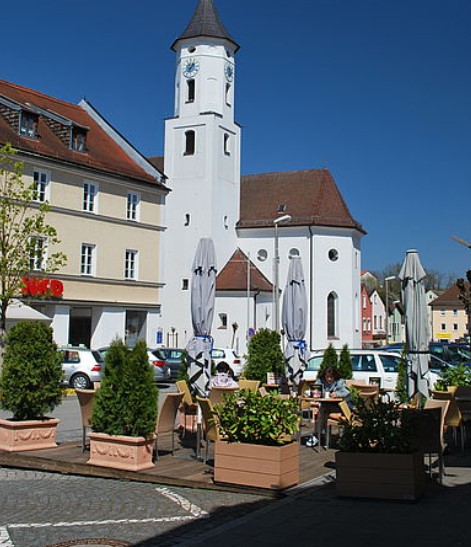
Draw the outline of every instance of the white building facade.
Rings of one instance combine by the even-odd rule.
[[[249,334],[261,328],[274,328],[276,272],[280,291],[285,287],[290,256],[302,257],[308,297],[308,325],[305,338],[312,349],[323,349],[330,343],[337,347],[347,344],[351,347],[361,347],[360,304],[361,241],[365,231],[352,217],[330,173],[325,169],[240,176],[240,129],[234,120],[234,88],[237,74],[235,59],[238,46],[227,31],[218,15],[212,0],[200,0],[188,26],[172,47],[176,55],[175,104],[174,118],[166,120],[164,170],[171,192],[167,199],[164,221],[167,227],[161,264],[163,281],[161,329],[163,345],[184,347],[192,335],[190,311],[190,288],[191,266],[198,241],[202,237],[212,237],[215,246],[219,273],[212,335],[218,347],[234,347],[243,355]],[[279,265],[275,271],[275,219],[288,214],[288,220],[277,226]],[[281,296],[278,309],[281,314]]]

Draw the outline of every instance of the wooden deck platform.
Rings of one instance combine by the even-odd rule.
[[[62,443],[53,449],[12,453],[0,451],[0,466],[76,475],[155,483],[163,485],[241,492],[252,492],[273,497],[281,494],[278,492],[218,484],[213,483],[213,468],[210,460],[207,465],[196,459],[194,449],[186,447],[177,448],[174,457],[170,454],[162,454],[152,469],[139,472],[124,471],[88,465],[89,451],[83,452],[80,441]],[[315,479],[324,475],[331,470],[334,459],[334,450],[314,450],[301,445],[300,456],[300,484],[311,482]]]

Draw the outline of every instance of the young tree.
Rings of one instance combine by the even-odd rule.
[[[280,336],[277,332],[266,329],[260,329],[251,339],[248,346],[248,351],[244,373],[247,379],[258,380],[262,382],[267,382],[267,373],[271,372],[280,374],[284,374],[284,356],[280,346]]]
[[[332,343],[330,343],[328,347],[324,351],[323,358],[318,374],[319,378],[323,376],[325,370],[329,367],[334,367],[338,368],[338,358],[337,353]]]
[[[339,358],[338,365],[338,369],[340,374],[343,379],[352,379],[353,376],[351,359],[350,352],[347,343],[342,348]]]
[[[50,208],[49,204],[38,200],[35,184],[26,182],[23,177],[24,164],[16,159],[17,152],[9,143],[0,148],[0,334],[0,345],[5,335],[7,309],[13,297],[19,296],[23,283],[21,279],[31,271],[32,261],[40,265],[42,272],[49,273],[56,271],[66,263],[66,257],[62,252],[51,253],[50,248],[60,242],[55,228],[46,223],[46,216]]]

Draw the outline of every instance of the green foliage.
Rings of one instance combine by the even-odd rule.
[[[16,160],[17,151],[7,144],[0,148],[0,300],[1,304],[0,321],[0,329],[5,329],[6,319],[6,311],[12,298],[19,294],[22,284],[22,278],[30,272],[30,259],[33,254],[42,265],[42,271],[49,273],[56,271],[66,263],[66,256],[60,252],[52,253],[51,248],[60,242],[55,228],[46,223],[46,216],[50,208],[48,203],[35,201],[36,192],[33,184],[27,183],[23,177],[24,164]],[[44,239],[45,243],[40,250],[34,247],[38,238]]]
[[[399,403],[407,403],[409,399],[408,395],[407,382],[407,350],[405,346],[401,353],[401,358],[398,364],[398,373],[396,383],[396,398]]]
[[[153,381],[153,372],[149,364],[146,343],[140,339],[131,351],[121,340],[115,340],[110,346],[105,358],[105,367],[100,389],[96,395],[91,421],[93,431],[111,435],[138,436],[149,437],[154,432],[157,414],[158,391]]]
[[[442,371],[440,379],[434,384],[434,389],[441,391],[446,391],[449,386],[457,386],[461,387],[466,386],[471,386],[471,367],[464,365],[460,365],[458,366],[451,366]]]
[[[285,368],[284,356],[280,346],[281,341],[280,336],[277,332],[266,329],[260,329],[250,340],[248,347],[248,352],[246,362],[244,369],[244,376],[248,379],[266,382],[267,377],[267,373],[272,372],[280,375],[284,374]]]
[[[351,360],[350,352],[347,343],[342,348],[339,358],[337,368],[340,374],[342,379],[352,379],[353,377],[352,367]]]
[[[218,418],[222,432],[229,442],[237,442],[264,445],[283,445],[292,441],[292,435],[298,431],[298,407],[296,399],[283,399],[274,394],[268,394],[264,396],[249,390],[242,390],[225,396],[225,403],[215,405],[214,411]]]
[[[391,453],[407,453],[411,451],[412,431],[412,425],[410,420],[404,418],[400,411],[393,402],[386,403],[380,400],[376,402],[370,400],[367,405],[365,400],[358,399],[351,421],[345,421],[339,441],[339,449],[346,452]]]
[[[331,343],[324,351],[323,357],[318,374],[318,378],[323,377],[325,370],[329,367],[333,367],[338,368],[338,360],[337,353],[335,349]],[[351,369],[351,364],[350,367]]]
[[[62,359],[53,340],[53,333],[51,328],[43,323],[22,321],[13,326],[7,335],[2,374],[0,381],[0,399],[1,407],[5,410],[11,411],[15,420],[29,420],[42,418],[60,404],[62,399],[61,381],[62,377]]]

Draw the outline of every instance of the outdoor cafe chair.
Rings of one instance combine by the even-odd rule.
[[[82,425],[82,451],[84,452],[86,449],[86,430],[90,428],[91,424],[90,422],[96,390],[92,390],[78,389],[77,387],[76,391],[77,397],[79,404],[81,413]]]
[[[183,393],[168,393],[165,397],[164,401],[159,411],[154,432],[156,436],[154,450],[155,459],[159,460],[159,437],[164,434],[171,433],[172,447],[171,453],[174,454],[175,446],[175,435],[174,437],[178,409],[180,408],[184,395]]]
[[[197,415],[197,404],[193,402],[190,390],[188,384],[185,380],[180,380],[175,382],[176,387],[179,393],[183,394],[182,402],[182,406],[184,415],[184,419],[183,436],[185,436],[187,428],[187,416],[191,416],[191,431],[193,432],[194,417]]]
[[[223,404],[225,401],[225,395],[236,392],[239,388],[216,387],[216,386],[210,389],[209,395],[209,399],[213,407],[216,404]]]
[[[239,383],[239,389],[244,390],[242,389],[247,389],[256,393],[259,388],[260,384],[260,381],[256,380],[252,380],[240,379],[238,383]]]
[[[437,453],[433,451],[429,453],[429,468],[431,474],[431,456],[434,452],[438,454],[439,473],[439,480],[441,484],[443,481],[443,476],[445,475],[444,454],[446,444],[445,443],[445,419],[450,403],[449,401],[429,399],[425,402],[424,409],[440,408],[441,412],[440,427],[440,437],[439,442],[436,442],[436,446],[431,448],[437,449]]]
[[[465,429],[463,417],[454,395],[454,390],[442,391],[436,391],[432,391],[432,396],[434,400],[442,400],[450,402],[445,418],[445,426],[449,427],[453,429],[453,439],[456,446],[457,443],[457,432],[460,431],[461,443],[461,451],[464,452],[465,440]]]
[[[203,425],[203,429],[205,444],[205,452],[204,463],[206,463],[208,459],[209,445],[210,442],[216,442],[223,439],[219,429],[217,418],[214,414],[212,405],[210,400],[206,398],[197,397],[196,398],[201,410]]]
[[[330,448],[330,443],[331,433],[332,427],[342,428],[342,422],[346,421],[350,422],[352,419],[352,412],[347,402],[343,401],[338,404],[340,411],[335,413],[330,413],[327,418],[326,427],[326,448]]]

